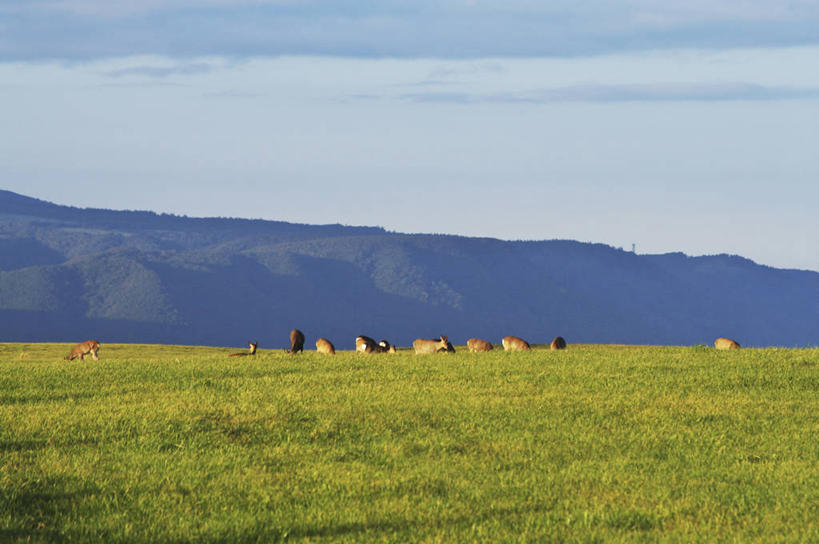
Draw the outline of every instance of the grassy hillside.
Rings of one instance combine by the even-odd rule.
[[[333,358],[311,353],[294,356],[263,350],[254,358],[226,358],[229,349],[173,346],[103,345],[100,361],[62,361],[68,344],[0,344],[0,541],[145,542],[519,541],[618,542],[645,541],[817,542],[819,532],[819,350],[766,349],[719,352],[709,348],[572,346],[564,353],[538,349],[526,354],[491,353],[418,356],[404,350],[396,355],[365,356],[347,352]]]

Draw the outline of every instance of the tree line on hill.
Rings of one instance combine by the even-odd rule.
[[[288,333],[294,326],[315,337],[329,337],[339,349],[352,349],[357,335],[365,334],[408,346],[414,338],[446,335],[457,344],[475,336],[499,343],[503,336],[514,334],[542,344],[561,334],[573,343],[710,344],[716,336],[729,336],[744,345],[806,346],[819,344],[819,273],[763,267],[739,256],[638,255],[604,245],[564,240],[513,242],[484,238],[392,233],[379,228],[297,224],[245,219],[200,219],[141,212],[71,208],[0,190],[0,341],[77,341],[93,337],[101,341],[246,346],[249,339],[259,339],[263,347],[288,347]]]

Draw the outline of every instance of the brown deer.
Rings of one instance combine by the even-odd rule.
[[[298,352],[303,352],[303,348],[305,340],[305,336],[301,331],[297,329],[293,329],[290,333],[290,339],[291,347],[289,351],[290,354],[294,354]]]
[[[396,353],[396,349],[395,346],[391,346],[386,340],[376,343],[374,339],[364,335],[361,335],[356,338],[356,351],[369,354],[374,353]]]
[[[232,353],[227,356],[231,357],[253,356],[255,356],[258,344],[258,340],[254,343],[249,341],[249,352],[244,352]]]
[[[550,345],[550,350],[559,350],[566,349],[567,344],[564,338],[560,336],[556,336],[553,340]]]
[[[715,340],[714,344],[716,349],[720,350],[737,349],[741,347],[738,343],[733,340],[728,338],[720,337]]]
[[[79,356],[81,360],[84,360],[84,356],[90,353],[94,360],[99,360],[98,353],[101,344],[95,340],[90,340],[80,343],[73,347],[69,354],[63,360],[72,360]]]
[[[522,339],[518,337],[512,336],[507,336],[502,339],[502,345],[506,351],[523,351],[531,349],[529,343]]]
[[[451,345],[448,341],[447,336],[441,335],[439,340],[417,339],[412,343],[416,354],[424,354],[435,353],[441,351],[448,351]]]
[[[333,344],[327,339],[322,337],[316,341],[316,351],[323,354],[330,355],[335,355],[335,349]]]
[[[378,346],[377,342],[373,339],[367,336],[363,335],[359,335],[355,340],[355,348],[356,352],[367,353],[373,353],[376,346]]]
[[[467,342],[467,346],[470,352],[484,352],[493,350],[493,345],[489,342],[476,338],[470,338]]]

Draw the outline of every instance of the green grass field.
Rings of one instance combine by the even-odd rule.
[[[226,358],[235,349],[103,344],[99,361],[63,361],[67,344],[0,344],[0,542],[472,542],[819,542],[819,350],[755,349],[721,352],[705,347],[570,346],[564,353],[538,348],[531,352],[471,354],[461,347],[455,355],[359,355],[346,351],[333,358],[310,352],[295,356],[263,350],[254,358]]]

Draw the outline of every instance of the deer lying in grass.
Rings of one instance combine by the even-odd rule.
[[[476,338],[470,338],[467,342],[467,347],[470,352],[484,352],[493,350],[493,345],[489,342]]]
[[[506,351],[523,351],[531,349],[529,343],[522,339],[518,337],[512,336],[507,336],[502,339],[502,345]]]
[[[242,352],[232,353],[227,356],[231,357],[254,356],[256,352],[258,344],[258,340],[254,343],[249,341],[249,352]]]
[[[72,348],[71,352],[63,360],[72,360],[79,356],[81,360],[84,360],[84,356],[90,353],[94,360],[99,360],[98,354],[100,343],[95,340],[89,340],[78,344]]]
[[[562,336],[558,336],[553,339],[550,345],[550,350],[560,350],[565,349],[567,345],[565,340]]]
[[[714,344],[716,349],[723,350],[734,349],[738,349],[741,347],[738,343],[731,339],[722,337],[716,339]]]
[[[417,339],[412,343],[416,354],[424,354],[435,353],[441,351],[449,351],[451,346],[448,341],[447,337],[444,335],[440,335],[439,340]],[[453,347],[451,351],[455,351]]]

